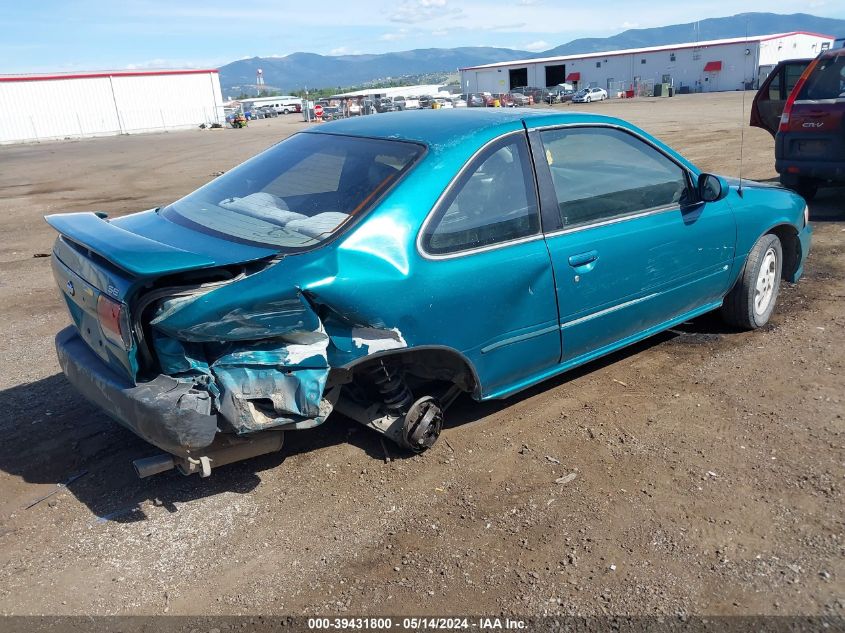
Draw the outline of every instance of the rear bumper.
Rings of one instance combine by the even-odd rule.
[[[805,178],[810,178],[822,180],[832,180],[845,182],[845,161],[811,161],[781,158],[777,158],[775,165],[776,171],[784,176],[787,183],[790,179],[794,178],[797,184],[798,179]]]
[[[57,334],[55,341],[59,363],[67,379],[85,398],[105,411],[108,415],[146,441],[174,455],[186,457],[211,444],[218,430],[216,415],[210,415],[211,398],[208,393],[193,389],[189,385],[163,375],[143,384],[134,385],[108,368],[80,337],[75,327],[68,327]]]

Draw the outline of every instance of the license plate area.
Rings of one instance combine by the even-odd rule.
[[[815,157],[822,156],[827,152],[829,144],[826,140],[816,139],[809,140],[798,140],[794,142],[793,147],[796,153],[803,157]]]

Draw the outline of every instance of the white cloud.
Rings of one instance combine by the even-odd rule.
[[[175,59],[157,58],[136,63],[131,63],[124,66],[125,70],[169,69],[174,68],[195,68],[199,66],[195,62],[187,60]]]
[[[360,55],[361,51],[357,50],[353,50],[345,46],[341,46],[330,50],[326,55],[333,56],[356,55]]]
[[[448,6],[447,0],[404,0],[389,16],[390,21],[396,22],[413,24],[432,20],[445,17],[454,17],[462,13],[460,9]]]
[[[620,28],[627,29],[634,29],[640,27],[639,23],[635,22],[624,21],[620,26]]]
[[[383,41],[399,41],[406,38],[408,34],[408,29],[401,29],[397,32],[390,32],[382,34],[379,39]]]
[[[519,48],[523,50],[534,52],[542,51],[551,48],[550,44],[543,40],[538,40],[536,41],[521,45]]]
[[[449,31],[445,29],[438,29],[440,30],[435,30],[431,32],[431,35],[437,37],[441,37],[449,35]]]

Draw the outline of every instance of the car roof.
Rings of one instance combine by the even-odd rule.
[[[563,113],[521,108],[462,108],[453,110],[418,110],[381,114],[377,116],[343,119],[308,129],[306,133],[334,134],[409,141],[422,143],[431,147],[447,147],[468,141],[475,137],[491,137],[521,128],[523,119],[530,127],[579,123],[604,123],[625,124],[618,119],[601,115],[582,113]]]

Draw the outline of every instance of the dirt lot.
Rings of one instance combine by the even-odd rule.
[[[843,527],[845,360],[845,190],[825,190],[811,206],[816,233],[804,280],[784,287],[771,325],[755,333],[733,333],[708,316],[505,401],[481,404],[459,399],[440,442],[424,456],[386,461],[377,435],[338,415],[313,431],[290,433],[283,453],[223,468],[207,480],[170,473],[142,481],[134,476],[129,460],[157,452],[82,400],[59,374],[51,337],[69,321],[54,288],[47,257],[54,235],[41,216],[58,211],[101,210],[116,215],[165,204],[304,125],[292,117],[254,123],[247,130],[195,131],[0,148],[0,328],[0,491],[0,612],[8,614],[238,614],[544,614],[845,614],[845,537]],[[709,171],[738,174],[741,95],[721,94],[572,106],[622,116],[650,130]],[[773,179],[773,140],[763,131],[745,128],[745,176]],[[78,471],[88,472],[65,490],[28,510],[24,507]],[[562,485],[554,480],[572,472],[576,479]]]

